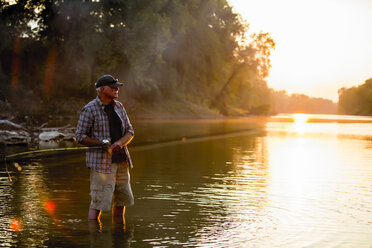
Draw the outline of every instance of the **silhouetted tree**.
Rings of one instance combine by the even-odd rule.
[[[364,84],[356,86],[349,88],[342,88],[338,91],[339,95],[339,113],[343,114],[360,115],[372,115],[372,77],[371,79],[366,80]]]

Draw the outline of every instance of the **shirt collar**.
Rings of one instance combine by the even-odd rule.
[[[96,100],[99,106],[101,106],[103,108],[105,106],[99,97],[97,95]],[[112,104],[115,108],[116,102],[116,101],[114,98],[112,101]]]
[[[96,102],[101,106],[103,106],[103,104],[99,97],[97,95],[96,100]]]

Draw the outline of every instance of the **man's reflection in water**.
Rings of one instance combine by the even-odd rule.
[[[126,228],[125,221],[123,218],[118,218],[117,216],[113,216],[112,225],[102,225],[102,222],[99,220],[89,220],[88,223],[90,235],[90,247],[130,247],[134,235],[134,231],[133,227]]]

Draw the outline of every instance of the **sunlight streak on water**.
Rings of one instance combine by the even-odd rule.
[[[269,206],[275,206],[283,211],[275,216],[283,215],[284,219],[292,215],[293,220],[278,229],[281,237],[295,236],[300,239],[294,243],[302,243],[307,247],[370,247],[371,226],[369,221],[372,217],[370,209],[372,195],[371,190],[372,185],[371,177],[372,173],[371,162],[372,157],[369,150],[365,149],[371,134],[371,123],[357,124],[365,127],[361,129],[355,128],[356,124],[332,123],[302,123],[307,126],[307,132],[298,132],[289,135],[290,124],[280,126],[287,131],[280,130],[278,123],[269,123],[269,132],[266,138],[268,142],[270,171],[270,180],[269,193],[271,202]],[[330,133],[329,124],[334,129]]]

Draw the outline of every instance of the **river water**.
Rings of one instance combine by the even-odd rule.
[[[8,166],[13,182],[9,180],[3,164],[0,172],[0,247],[297,247],[347,247],[372,248],[372,118],[367,117],[314,115],[285,115],[269,118],[264,117],[229,120],[171,121],[151,121],[133,122],[137,137],[129,147],[135,167],[131,173],[132,188],[135,196],[135,205],[127,209],[125,228],[112,221],[110,212],[102,213],[100,226],[87,222],[87,212],[89,205],[89,171],[85,168],[84,153],[63,153],[53,156],[18,161],[20,172],[9,162]]]

